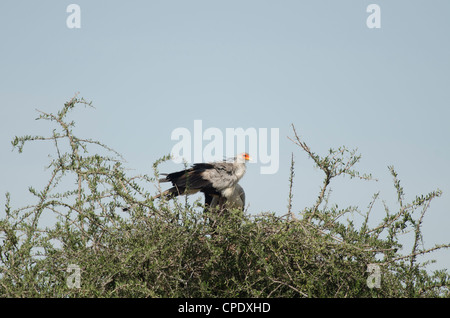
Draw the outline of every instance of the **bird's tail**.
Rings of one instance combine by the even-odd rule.
[[[173,187],[169,189],[152,197],[152,200],[154,200],[162,197],[166,199],[167,200],[169,200],[183,193],[185,191],[179,191],[181,190],[176,187]]]

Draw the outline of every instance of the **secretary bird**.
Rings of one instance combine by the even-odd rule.
[[[209,199],[209,205],[212,209],[216,208],[223,209],[239,209],[244,210],[245,204],[245,192],[243,188],[238,184],[236,184],[235,188],[231,196],[227,200],[223,197],[218,196],[214,196],[210,198],[207,197],[210,195],[205,194],[205,204],[206,206]],[[207,206],[205,209],[209,208]]]
[[[230,162],[224,161],[220,162],[200,163],[195,163],[191,168],[168,174],[161,174],[166,176],[158,181],[163,182],[171,182],[173,187],[153,197],[153,199],[163,197],[170,199],[179,195],[188,195],[200,192],[205,193],[205,206],[214,206],[221,205],[227,201],[236,206],[243,207],[245,203],[245,194],[238,182],[244,175],[246,171],[246,162],[252,159],[247,153],[242,153],[237,156]]]

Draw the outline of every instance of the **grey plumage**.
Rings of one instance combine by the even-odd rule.
[[[239,209],[243,210],[245,206],[245,192],[243,188],[238,184],[237,183],[232,194],[229,198],[226,199],[218,196],[214,196],[211,201],[210,206],[212,208],[217,208],[217,207],[221,208],[230,209]]]

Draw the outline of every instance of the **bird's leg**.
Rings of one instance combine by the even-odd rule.
[[[228,200],[224,197],[220,197],[219,202],[219,212],[222,217],[225,217],[228,212],[229,212],[227,207],[228,205]]]
[[[226,200],[222,195],[219,199],[219,204],[218,204],[220,211],[223,211],[225,207]]]

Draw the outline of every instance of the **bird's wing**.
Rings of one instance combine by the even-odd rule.
[[[211,182],[213,188],[217,189],[219,191],[234,186],[237,181],[233,173],[233,164],[229,163],[220,162],[214,164],[214,169],[209,169],[204,172],[204,177]]]
[[[168,174],[165,174],[165,178],[160,179],[160,182],[171,182],[173,186],[171,193],[175,195],[183,194],[187,191],[195,190],[203,192],[205,195],[214,195],[212,196],[222,195],[221,192],[228,188],[233,188],[238,180],[234,174],[234,168],[233,163],[223,162],[215,162],[213,163],[195,163],[191,168]],[[205,199],[209,200],[209,198],[205,198]]]
[[[204,177],[206,176],[205,172],[213,167],[209,164],[194,164],[191,168],[173,173],[167,174],[165,178],[160,180],[162,182],[172,182],[173,186],[181,190],[186,188],[193,189],[198,189],[209,188],[212,186],[211,181]]]
[[[199,170],[201,170],[214,169],[215,165],[214,163],[195,163],[194,165],[193,163],[192,169]]]

